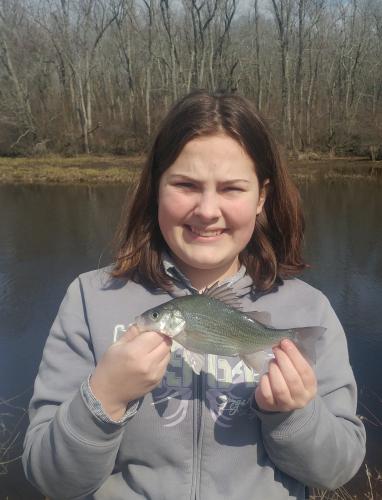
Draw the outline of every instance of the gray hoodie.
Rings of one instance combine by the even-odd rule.
[[[253,395],[258,377],[238,359],[209,355],[207,361],[208,371],[196,376],[183,360],[180,349],[174,352],[162,384],[139,401],[137,409],[122,423],[106,422],[99,418],[80,389],[117,333],[125,328],[142,312],[171,299],[171,295],[161,290],[152,290],[133,282],[109,277],[106,268],[81,275],[69,287],[47,340],[30,407],[30,425],[26,435],[23,462],[27,478],[52,499],[80,499],[112,500],[125,499],[178,500],[261,500],[305,498],[305,485],[335,488],[347,482],[360,467],[365,453],[365,430],[356,414],[356,386],[348,358],[346,340],[342,327],[328,301],[322,293],[298,279],[287,280],[272,293],[258,295],[244,269],[230,280],[245,309],[270,312],[274,328],[284,328],[323,325],[327,330],[316,346],[316,374],[318,381],[318,395],[305,408],[285,413],[265,413],[255,407]],[[195,292],[184,276],[167,262],[166,267],[174,282],[174,296]]]

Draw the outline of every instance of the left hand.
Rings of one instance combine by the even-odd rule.
[[[261,410],[273,412],[288,412],[296,409],[305,407],[315,396],[317,392],[317,383],[315,374],[312,368],[300,352],[292,341],[286,339],[281,341],[279,345],[273,349],[276,358],[269,363],[269,371],[261,377],[259,384],[255,392],[255,397],[257,404]]]

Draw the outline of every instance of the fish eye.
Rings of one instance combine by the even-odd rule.
[[[159,313],[157,311],[153,311],[151,315],[154,320],[158,318],[159,317]]]

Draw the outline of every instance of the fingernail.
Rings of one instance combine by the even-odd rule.
[[[281,345],[283,348],[288,349],[293,345],[291,341],[287,339],[283,339],[285,340],[282,340]]]

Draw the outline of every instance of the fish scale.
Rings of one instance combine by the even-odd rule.
[[[178,297],[145,312],[136,319],[136,323],[140,331],[154,330],[169,336],[182,345],[188,352],[183,355],[191,362],[192,367],[196,373],[200,373],[200,366],[196,369],[192,363],[200,360],[194,353],[203,354],[214,354],[224,356],[234,356],[238,355],[243,358],[246,363],[256,363],[253,354],[270,348],[278,344],[283,338],[289,338],[296,342],[301,351],[311,363],[315,360],[315,344],[324,332],[325,328],[318,326],[287,329],[275,329],[260,322],[254,318],[265,314],[252,312],[244,313],[237,308],[238,299],[228,285],[215,285],[202,294],[189,295],[182,297]],[[215,299],[212,294],[217,294]]]
[[[183,339],[190,345],[184,345],[188,348],[199,347],[198,352],[202,351],[203,347],[208,347],[210,354],[234,355],[245,352],[253,352],[255,349],[279,342],[280,338],[291,338],[294,334],[289,330],[275,330],[268,328],[239,311],[232,308],[217,300],[200,295],[177,298],[171,306],[180,310],[186,322],[185,334],[179,341]]]

